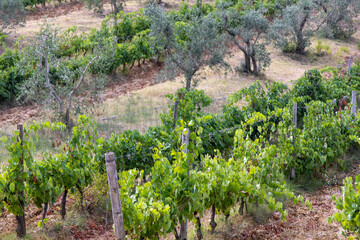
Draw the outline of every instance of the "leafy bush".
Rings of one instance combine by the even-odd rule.
[[[341,166],[342,162],[339,158],[349,151],[351,144],[349,137],[351,135],[350,126],[352,125],[353,117],[349,110],[342,111],[337,114],[334,114],[334,106],[330,104],[330,101],[326,103],[317,101],[314,101],[306,105],[306,113],[303,120],[305,122],[302,130],[296,138],[296,145],[295,149],[296,155],[296,169],[302,174],[320,174],[326,170],[331,165],[337,165]]]
[[[304,76],[295,81],[291,94],[294,97],[298,97],[303,98],[305,102],[316,101],[324,101],[328,100],[328,90],[325,85],[321,74],[318,70],[314,69],[316,70],[310,70],[305,73]]]
[[[11,50],[6,48],[4,53],[0,56],[0,101],[6,101],[13,100],[18,94],[21,88],[21,84],[31,75],[32,69],[28,68],[22,68],[19,64],[19,62],[22,57],[21,53],[17,50]]]

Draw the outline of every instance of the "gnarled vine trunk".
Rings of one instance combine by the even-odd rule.
[[[17,225],[16,234],[17,232],[17,237],[20,238],[21,238],[25,237],[26,233],[26,224],[25,217],[25,213],[24,211],[22,216],[16,216]],[[24,210],[23,206],[22,207]]]
[[[212,207],[211,218],[210,224],[211,228],[211,234],[214,234],[216,226],[217,226],[217,223],[215,221],[215,216],[216,212],[215,203]]]
[[[198,240],[202,240],[203,238],[201,227],[201,220],[199,214],[196,212],[194,212],[194,216],[197,222],[197,238]]]
[[[66,200],[68,192],[67,188],[66,190],[65,188],[61,201],[61,208],[60,213],[62,217],[62,221],[63,220],[65,219],[66,211]]]

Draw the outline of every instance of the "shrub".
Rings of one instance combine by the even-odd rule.
[[[315,47],[316,51],[316,55],[320,56],[321,55],[325,53],[326,54],[330,55],[331,53],[330,46],[327,44],[323,44],[321,40],[318,40],[317,45]]]

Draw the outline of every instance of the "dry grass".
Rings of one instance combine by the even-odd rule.
[[[360,34],[359,32],[351,41],[343,42],[325,39],[321,39],[324,43],[329,44],[333,55],[318,57],[313,53],[317,39],[314,39],[307,55],[303,56],[292,54],[285,54],[278,50],[270,47],[272,63],[261,76],[257,77],[246,74],[241,74],[235,71],[213,70],[206,68],[202,69],[198,77],[202,79],[196,89],[202,89],[206,94],[212,98],[222,98],[249,86],[258,80],[262,83],[266,81],[272,81],[281,82],[291,86],[292,81],[296,80],[303,75],[305,71],[315,68],[322,68],[326,66],[332,66],[337,67],[339,64],[335,53],[340,50],[341,46],[345,46],[349,48],[349,53],[342,52],[341,60],[357,51],[357,42]],[[159,106],[166,106],[168,101],[165,97],[166,94],[171,94],[175,93],[177,89],[184,86],[184,78],[180,76],[173,81],[169,81],[153,85],[130,93],[106,100],[101,108],[101,117],[126,115],[135,112],[137,108],[140,111]],[[112,122],[122,126],[123,129],[132,129],[137,128],[140,130],[144,130],[153,123],[159,123],[159,120],[154,120],[154,116],[150,114],[149,121],[147,124],[147,119],[142,116],[142,120],[135,120],[129,125],[121,116]],[[239,65],[243,58],[242,53],[238,51],[235,47],[228,61],[232,68]],[[220,106],[217,107],[215,112],[220,112]]]

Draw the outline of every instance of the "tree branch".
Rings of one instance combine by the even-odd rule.
[[[44,54],[46,73],[45,78],[46,76],[46,86],[49,90],[53,97],[58,101],[60,105],[59,107],[59,111],[62,112],[63,102],[63,101],[53,88],[50,82],[49,75],[49,64],[47,56],[47,54],[44,50]]]
[[[237,47],[246,54],[247,52],[245,48],[241,46],[237,40],[236,41],[236,36],[235,32],[234,32],[230,29],[229,29],[227,25],[228,19],[228,17],[226,16],[224,16],[225,24],[224,22],[224,27],[225,31],[227,31],[231,37],[232,40]]]
[[[77,90],[82,82],[85,75],[89,67],[95,60],[99,56],[96,56],[88,63],[83,72],[77,84],[73,90],[68,94],[68,105],[66,111],[66,115],[67,121],[69,120],[68,117],[69,111],[71,107],[72,101],[72,96]]]

